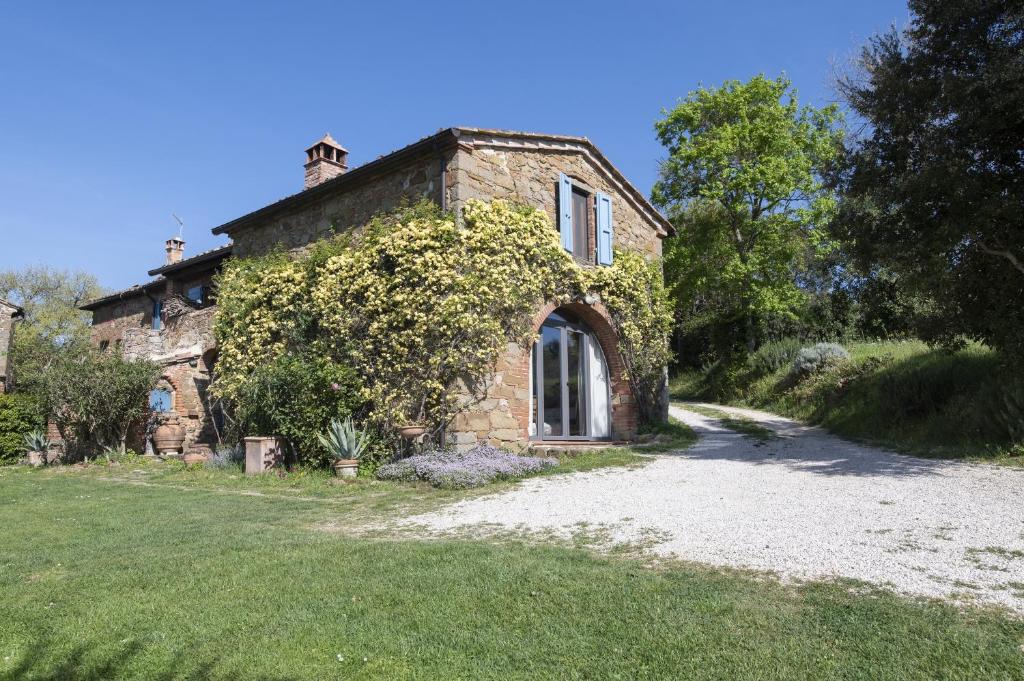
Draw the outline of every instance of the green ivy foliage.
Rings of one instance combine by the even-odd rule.
[[[253,401],[278,402],[254,384],[283,357],[312,352],[327,367],[344,372],[349,398],[342,404],[325,403],[323,389],[309,389],[309,412],[318,416],[291,430],[295,442],[308,441],[315,434],[299,432],[321,419],[358,413],[364,423],[385,434],[402,423],[423,422],[439,433],[461,407],[466,394],[482,396],[497,361],[511,342],[526,346],[533,342],[532,317],[546,301],[562,304],[595,294],[608,310],[619,337],[619,346],[642,416],[654,418],[658,410],[671,316],[662,280],[661,265],[638,254],[616,251],[614,267],[581,267],[560,245],[558,234],[543,211],[498,200],[490,202],[471,200],[465,206],[460,220],[425,201],[377,217],[359,231],[322,242],[300,257],[279,253],[228,262],[218,279],[218,307],[214,329],[220,349],[214,391],[243,415],[243,428],[276,428],[283,433],[282,421],[255,416]],[[285,362],[277,379],[287,382],[288,371],[297,368]],[[281,394],[297,392],[293,388],[278,384]]]

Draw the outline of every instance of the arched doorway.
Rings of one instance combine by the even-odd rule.
[[[611,436],[610,399],[610,379],[607,360],[596,335],[585,323],[565,308],[559,308],[550,314],[541,327],[530,356],[530,415],[529,434],[532,439],[605,439]]]

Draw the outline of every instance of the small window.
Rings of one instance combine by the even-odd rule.
[[[159,298],[153,300],[152,313],[152,329],[159,330],[163,328],[162,319],[163,300]]]
[[[167,412],[171,411],[172,405],[172,396],[169,390],[162,388],[156,388],[150,392],[149,401],[149,406],[151,411],[157,413]]]
[[[187,299],[197,305],[201,306],[204,301],[204,287],[200,286],[195,286],[188,289],[186,295]]]

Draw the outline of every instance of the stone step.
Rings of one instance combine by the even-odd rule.
[[[622,446],[629,444],[625,441],[533,441],[529,447],[530,452],[538,456],[572,456],[587,452]]]

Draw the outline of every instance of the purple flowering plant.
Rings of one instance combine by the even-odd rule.
[[[521,456],[487,445],[479,445],[463,453],[439,450],[416,455],[379,467],[376,472],[377,479],[401,481],[426,481],[438,488],[459,489],[482,486],[494,481],[520,478],[558,465],[557,459],[549,457]]]

